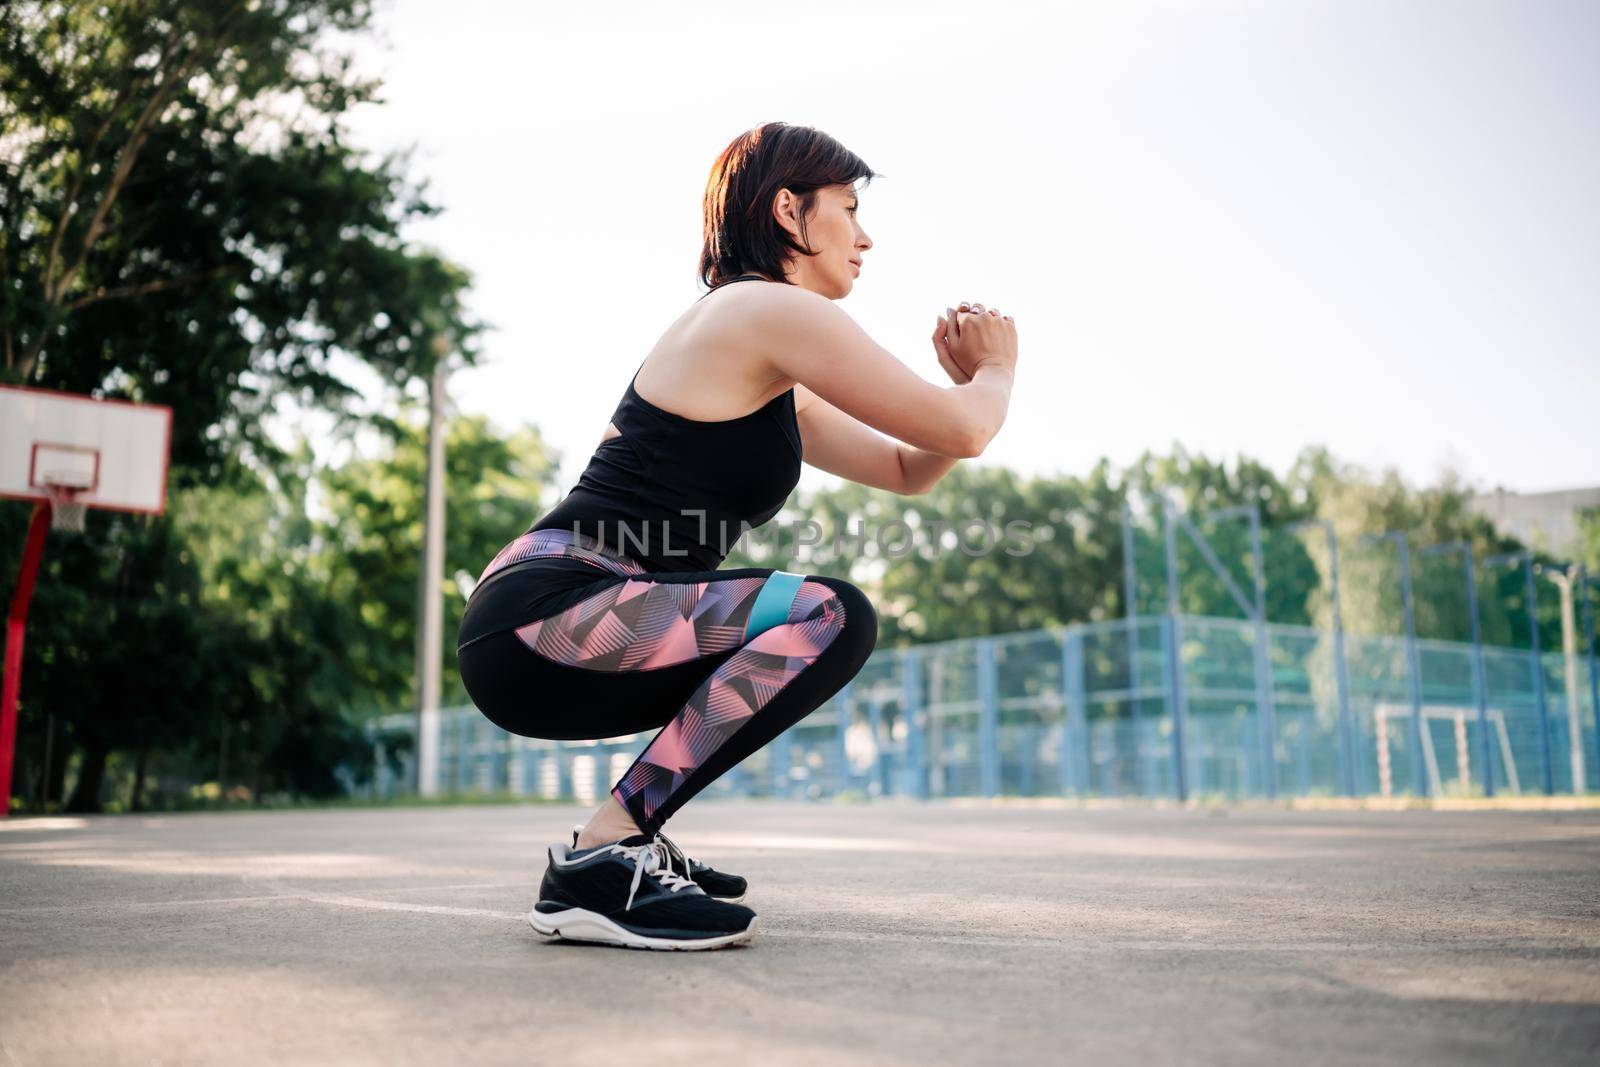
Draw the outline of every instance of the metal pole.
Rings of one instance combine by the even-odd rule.
[[[448,366],[441,352],[430,381],[426,496],[424,522],[424,548],[421,569],[421,639],[417,650],[418,726],[418,792],[424,796],[437,795],[439,784],[439,744],[443,624],[442,579],[444,564],[445,508],[445,392]]]
[[[1278,786],[1276,755],[1277,728],[1272,689],[1264,593],[1265,585],[1260,512],[1259,507],[1250,506],[1249,522],[1254,592],[1254,668],[1258,725],[1261,747],[1262,777],[1266,795],[1270,800],[1276,797]]]
[[[50,528],[52,509],[48,500],[36,504],[30,519],[16,585],[8,614],[4,655],[4,674],[0,681],[0,817],[8,816],[9,810],[26,621],[44,545]]]
[[[853,686],[853,680],[845,683],[834,697],[837,717],[836,744],[839,771],[838,778],[838,791],[841,795],[850,785],[851,773],[847,749],[847,731],[852,724]]]
[[[1392,534],[1398,546],[1408,667],[1408,693],[1411,705],[1410,728],[1410,749],[1413,791],[1417,796],[1428,796],[1431,784],[1426,780],[1422,751],[1422,697],[1420,655],[1415,630],[1414,607],[1408,540],[1405,533]]]
[[[887,756],[885,750],[885,737],[883,729],[881,697],[875,688],[868,702],[869,721],[873,742],[873,780],[877,785],[877,795],[882,796],[888,794]]]
[[[1546,795],[1553,795],[1554,791],[1552,758],[1548,710],[1544,681],[1537,614],[1536,587],[1534,582],[1532,554],[1524,550],[1521,554],[1523,560],[1529,624],[1530,644],[1534,688],[1540,736],[1541,775],[1543,788]]]
[[[1166,575],[1168,591],[1168,661],[1173,733],[1172,748],[1175,790],[1178,799],[1185,802],[1188,798],[1184,746],[1186,722],[1186,702],[1182,658],[1182,635],[1176,547],[1176,520],[1175,507],[1169,498],[1163,497],[1165,526]]]
[[[1123,575],[1127,642],[1129,662],[1129,685],[1132,692],[1131,703],[1134,736],[1136,740],[1136,761],[1138,749],[1137,740],[1142,734],[1141,726],[1143,709],[1142,705],[1136,601],[1137,593],[1137,568],[1131,508],[1124,504],[1122,519]]]
[[[475,739],[471,721],[464,715],[453,715],[455,744],[454,775],[449,792],[460,794],[473,792],[475,784],[475,760],[474,755]]]
[[[1595,766],[1600,769],[1600,664],[1596,658],[1593,607],[1592,580],[1588,578],[1586,568],[1580,566],[1580,583],[1584,590],[1583,613],[1585,647],[1589,664],[1590,688],[1590,711],[1595,723],[1594,737],[1595,751]]]
[[[1063,790],[1072,789],[1081,797],[1086,796],[1090,790],[1086,704],[1086,678],[1082,629],[1076,628],[1067,632],[1063,645],[1063,689],[1065,713],[1061,769]]]
[[[992,798],[998,795],[999,784],[997,672],[994,639],[981,638],[978,645],[979,739],[979,766],[981,795]]]
[[[775,737],[769,747],[770,755],[769,769],[774,799],[783,799],[788,796],[790,781],[789,773],[792,761],[792,739],[788,730],[784,730]]]
[[[1477,705],[1485,797],[1493,797],[1495,790],[1493,759],[1493,747],[1491,743],[1486,690],[1487,683],[1479,616],[1479,604],[1475,576],[1475,562],[1470,544],[1462,544],[1469,607],[1471,638],[1473,649],[1473,673]]]
[[[510,734],[496,725],[490,732],[492,748],[491,777],[491,792],[510,792],[509,776],[510,758]],[[607,768],[603,763],[598,772],[602,775],[607,774]]]
[[[575,799],[575,782],[565,740],[557,740],[552,743],[557,775],[557,797],[566,800]]]
[[[1345,639],[1342,622],[1339,579],[1337,538],[1331,521],[1321,520],[1328,542],[1330,557],[1330,577],[1335,669],[1335,679],[1342,744],[1345,750],[1344,768],[1345,772],[1344,789],[1347,796],[1354,797],[1356,793],[1355,763],[1357,750],[1354,723],[1350,705]]]
[[[1564,572],[1551,569],[1550,573],[1560,592],[1560,611],[1562,626],[1563,675],[1569,753],[1570,778],[1574,795],[1582,790],[1586,777],[1579,694],[1577,642],[1575,574],[1580,570],[1569,563]]]
[[[911,795],[917,799],[927,799],[927,774],[925,744],[921,721],[920,655],[916,649],[906,649],[902,654],[902,708],[907,730],[907,768]]]

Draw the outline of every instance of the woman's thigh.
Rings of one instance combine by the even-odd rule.
[[[737,568],[702,572],[649,572],[622,578],[599,578],[595,592],[553,615],[474,640],[459,650],[458,660],[464,685],[480,710],[500,727],[519,735],[556,739],[582,739],[614,736],[662,727],[683,707],[700,684],[760,630],[772,625],[773,576],[799,578],[768,568]]]
[[[531,737],[568,740],[605,738],[659,729],[673,717],[712,670],[734,654],[734,649],[699,660],[651,670],[602,673],[556,662],[531,650],[512,630],[487,636],[460,650],[458,658],[462,680],[477,707],[492,722],[511,733]]]

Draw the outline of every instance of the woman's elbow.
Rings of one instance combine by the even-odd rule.
[[[985,428],[976,425],[960,426],[948,445],[948,450],[942,454],[959,459],[975,458],[981,455],[994,435]]]

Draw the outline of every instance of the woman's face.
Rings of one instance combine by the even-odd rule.
[[[789,267],[795,283],[832,299],[839,299],[849,294],[861,269],[864,253],[873,244],[857,219],[858,197],[854,185],[825,186],[816,191],[812,211],[805,224],[805,245],[817,253],[813,256],[790,255]],[[775,205],[784,224],[799,241],[798,217],[799,200],[781,189]]]

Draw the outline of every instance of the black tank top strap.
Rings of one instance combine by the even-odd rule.
[[[726,285],[735,283],[740,281],[753,280],[771,281],[760,274],[746,273],[729,278],[723,280],[696,299],[701,299],[720,288]]]

